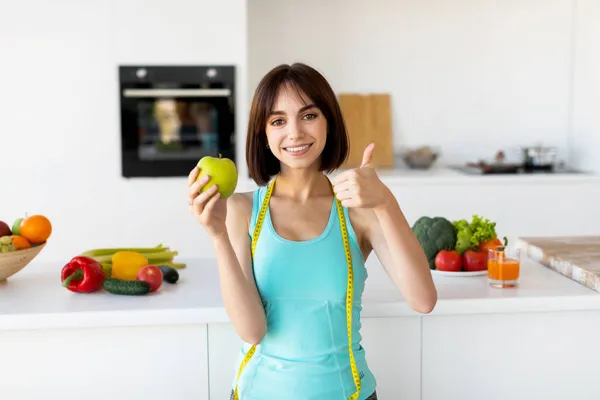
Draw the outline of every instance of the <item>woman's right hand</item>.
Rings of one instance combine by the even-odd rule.
[[[200,172],[199,168],[195,167],[190,173],[188,177],[188,202],[191,212],[194,216],[204,227],[213,238],[223,234],[227,232],[226,224],[227,200],[221,198],[216,186],[214,184],[201,194],[200,191],[206,184],[210,178],[209,176],[204,176],[196,181],[197,176]]]

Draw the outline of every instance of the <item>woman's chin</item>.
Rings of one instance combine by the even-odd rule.
[[[287,168],[294,169],[313,169],[317,170],[318,165],[318,161],[313,158],[307,159],[292,159],[286,158],[283,162]]]

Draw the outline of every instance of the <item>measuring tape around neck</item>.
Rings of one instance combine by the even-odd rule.
[[[344,211],[340,201],[336,198],[335,200],[341,229],[344,248],[348,270],[348,274],[346,300],[346,311],[348,342],[349,356],[353,378],[357,390],[349,398],[349,400],[357,400],[360,392],[361,384],[352,348],[352,318],[353,284],[354,280],[353,271],[352,260]],[[251,254],[253,260],[257,242],[269,204],[276,178],[275,177],[269,185],[258,215],[256,225],[252,235]],[[238,389],[238,384],[241,373],[256,351],[256,345],[252,345],[246,354],[240,366],[237,377],[234,392],[234,400],[239,400]]]

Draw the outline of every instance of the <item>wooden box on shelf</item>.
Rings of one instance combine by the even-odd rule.
[[[349,156],[342,168],[355,168],[360,166],[365,148],[372,142],[376,145],[373,155],[373,163],[376,168],[394,168],[394,153],[391,110],[391,95],[383,93],[364,94],[340,93],[338,99],[348,133],[350,144]]]

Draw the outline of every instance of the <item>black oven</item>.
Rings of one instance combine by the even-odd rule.
[[[122,173],[123,177],[177,177],[186,176],[202,156],[222,156],[236,161],[235,124],[235,66],[119,66],[120,88],[121,138]]]

